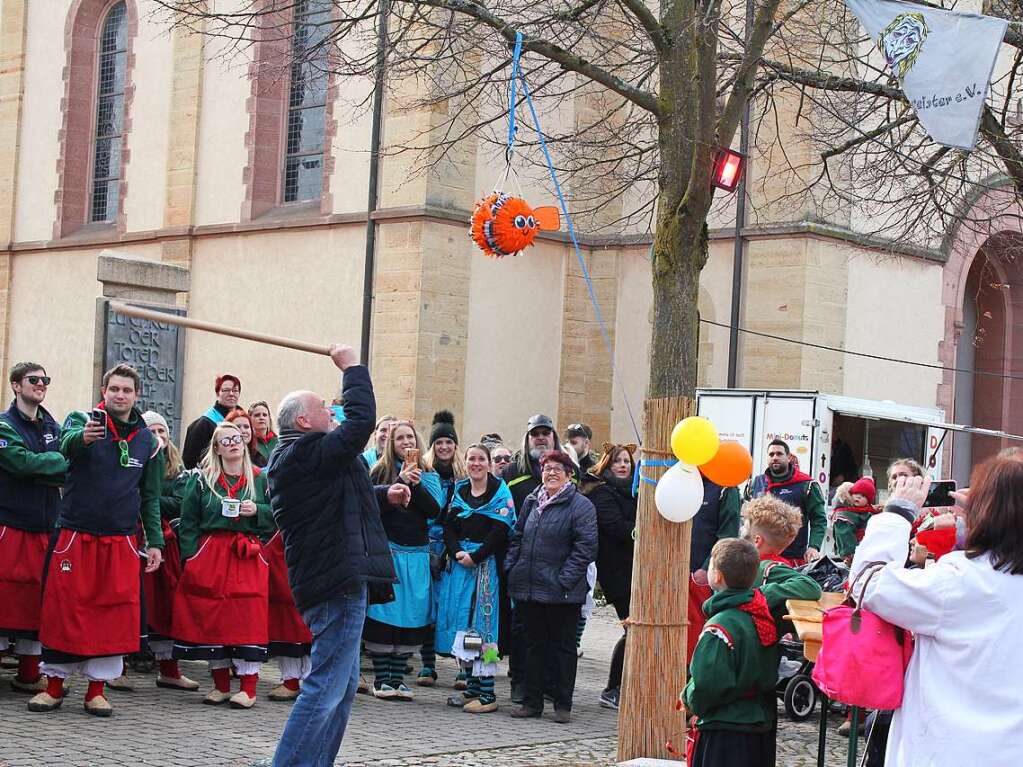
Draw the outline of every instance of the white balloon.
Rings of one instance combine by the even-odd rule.
[[[655,489],[655,504],[659,513],[668,521],[680,523],[690,520],[697,514],[703,502],[704,490],[702,479],[699,471],[696,467],[679,462],[667,470],[659,480]]]

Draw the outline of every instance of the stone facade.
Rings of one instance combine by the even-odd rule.
[[[87,43],[110,4],[107,0],[54,0],[46,11],[23,0],[3,0],[0,9],[0,361],[41,356],[60,382],[49,395],[57,413],[91,400],[98,262],[103,254],[188,268],[190,285],[176,297],[192,316],[319,342],[360,339],[363,317],[369,129],[366,116],[350,106],[364,99],[372,83],[357,78],[329,85],[323,194],[318,203],[280,204],[283,121],[287,90],[279,62],[282,43],[273,34],[231,59],[220,42],[163,26],[149,0],[129,0],[130,44],[126,140],[122,208],[116,226],[83,227],[95,77]],[[650,318],[649,239],[607,228],[621,211],[610,208],[578,234],[618,366],[616,376],[574,251],[562,233],[543,235],[529,252],[497,261],[482,257],[466,237],[468,213],[500,176],[500,156],[484,143],[463,142],[425,169],[411,152],[386,152],[381,161],[369,352],[380,411],[413,418],[425,432],[435,409],[452,409],[464,441],[495,429],[517,444],[529,414],[546,411],[562,426],[580,420],[594,427],[595,441],[635,439],[623,398],[640,414],[647,378]],[[784,178],[769,174],[768,159],[783,146],[791,155],[811,159],[810,150],[783,121],[778,137],[765,133],[752,170],[754,209],[748,226],[741,325],[784,338],[952,367],[962,346],[963,304],[971,267],[991,234],[1020,227],[1009,220],[989,232],[949,233],[948,255],[887,253],[850,230],[851,211],[840,211],[823,224],[812,200],[797,209],[768,204],[784,191]],[[739,384],[748,387],[804,388],[943,408],[953,417],[956,381],[949,371],[908,367],[742,334]],[[275,400],[300,385],[334,396],[338,379],[328,363],[307,355],[192,333],[186,335],[184,407],[187,419],[208,407],[214,374],[228,370],[243,378],[246,399]],[[430,134],[463,106],[453,101],[428,110],[410,107],[422,83],[389,82],[383,120],[384,149]],[[700,311],[704,320],[728,324],[733,280],[730,214],[726,205],[711,223],[710,259],[700,279]],[[728,356],[728,329],[705,323],[700,336],[701,385],[724,386]],[[584,89],[555,119],[561,128],[586,125],[609,110],[606,96]],[[1020,333],[1011,322],[1000,343],[1002,371],[1014,374]],[[1000,395],[1001,425],[1011,424],[1021,394],[1011,386]],[[614,197],[603,179],[578,179],[576,189]],[[549,193],[528,180],[526,196],[537,204],[551,204]],[[779,101],[782,116],[798,112],[799,98]],[[1002,314],[1018,318],[1015,292]],[[28,322],[41,314],[53,319],[41,327]]]

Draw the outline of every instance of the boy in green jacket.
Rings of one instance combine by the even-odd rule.
[[[683,701],[689,713],[696,717],[697,736],[687,763],[691,767],[772,767],[775,763],[776,704],[774,691],[779,661],[776,626],[763,593],[753,587],[757,579],[760,560],[754,545],[746,540],[733,538],[720,540],[712,550],[708,580],[715,593],[703,606],[709,617],[697,644],[691,664],[689,681],[683,693]]]

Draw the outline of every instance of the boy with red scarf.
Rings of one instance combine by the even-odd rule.
[[[688,712],[696,718],[696,735],[686,762],[691,767],[772,767],[775,763],[775,742],[776,712],[775,687],[780,656],[777,629],[764,594],[755,587],[760,561],[755,547],[747,540],[733,538],[720,540],[712,550],[708,579],[715,593],[703,606],[709,619],[699,638],[690,668],[690,677],[681,697]]]
[[[141,517],[145,538],[146,572],[153,572],[161,565],[163,544],[159,503],[164,466],[157,440],[148,429],[135,405],[141,382],[135,369],[122,363],[103,376],[102,401],[99,407],[106,420],[92,420],[89,414],[77,411],[67,417],[61,436],[61,451],[70,462],[61,507],[45,565],[39,636],[42,646],[42,673],[49,677],[48,688],[28,701],[29,711],[50,712],[62,705],[64,679],[79,670],[89,681],[84,703],[88,714],[110,717],[113,709],[102,693],[106,682],[118,678],[123,673],[123,655],[139,651],[141,618],[139,563],[141,548],[136,535]]]

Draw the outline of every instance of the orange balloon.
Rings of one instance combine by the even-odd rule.
[[[714,457],[708,462],[699,467],[700,472],[709,480],[722,487],[736,487],[751,477],[753,464],[750,452],[740,443],[732,441],[723,441]]]

